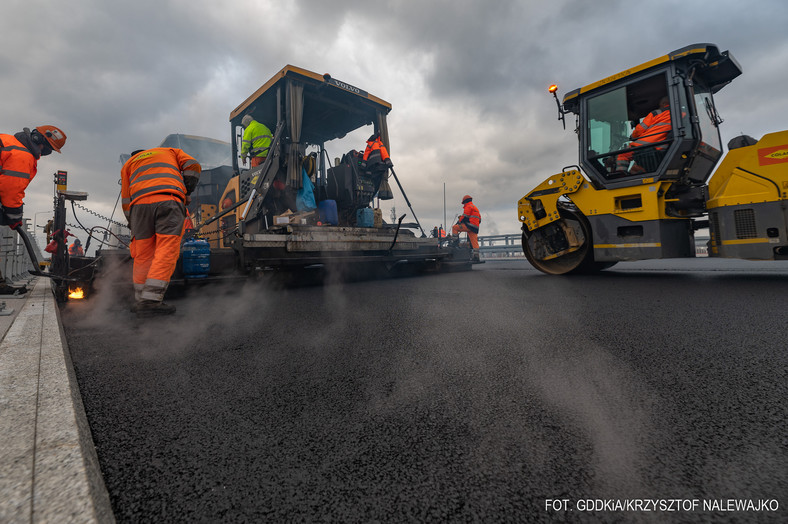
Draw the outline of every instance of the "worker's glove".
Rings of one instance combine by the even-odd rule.
[[[388,158],[384,160],[384,164],[388,167],[393,167],[393,164],[390,158]]]

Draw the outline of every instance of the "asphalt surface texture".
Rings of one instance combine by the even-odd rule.
[[[109,287],[84,302],[69,301],[61,315],[103,475],[117,522],[788,522],[788,356],[785,345],[788,263],[687,259],[620,264],[595,276],[543,276],[523,260],[489,261],[466,272],[298,287],[267,283],[196,289],[171,301],[179,310],[171,317],[137,320]]]

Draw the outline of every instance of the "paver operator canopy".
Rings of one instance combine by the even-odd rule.
[[[245,166],[240,156],[243,116],[248,115],[273,129],[280,122],[284,123],[283,156],[304,156],[306,147],[313,144],[323,150],[325,142],[339,138],[366,125],[374,125],[374,132],[379,132],[384,145],[390,151],[389,137],[385,117],[391,110],[391,104],[352,85],[336,80],[328,74],[321,75],[292,65],[287,65],[264,84],[231,113],[230,120],[234,132],[233,149],[233,166],[236,171]],[[299,163],[290,161],[288,171],[298,170]],[[298,174],[288,172],[288,179],[296,179]]]
[[[375,196],[385,200],[393,197],[387,181],[392,162],[384,162],[389,145],[386,117],[391,110],[391,104],[352,85],[337,80],[327,73],[322,75],[288,64],[242,103],[230,115],[234,176],[221,198],[221,209],[231,209],[227,222],[238,224],[240,234],[253,233],[268,229],[273,219],[288,210],[301,211],[297,198],[303,198],[304,191],[313,194],[317,205],[324,201],[335,202],[338,213],[338,225],[355,225],[356,211],[368,206]],[[330,157],[325,144],[367,126],[373,126],[372,136],[380,138],[380,154],[369,160],[356,150],[336,152]],[[265,153],[255,153],[254,163],[245,153],[245,123],[253,120],[271,129],[270,145],[265,145]],[[330,160],[341,156],[340,163]]]

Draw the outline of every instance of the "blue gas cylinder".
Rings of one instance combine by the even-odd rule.
[[[370,228],[374,226],[374,210],[368,207],[366,208],[358,209],[356,213],[356,222],[357,227],[361,227]]]
[[[338,214],[336,200],[324,200],[318,203],[318,209],[321,222],[333,225],[338,225]]]
[[[192,279],[207,278],[210,268],[210,246],[208,241],[200,239],[190,239],[184,243],[182,248],[183,260],[183,269],[184,277]]]

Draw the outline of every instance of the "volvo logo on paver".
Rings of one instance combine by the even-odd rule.
[[[335,86],[358,95],[367,97],[368,93],[356,87],[346,83],[345,83],[332,78],[328,81]]]

